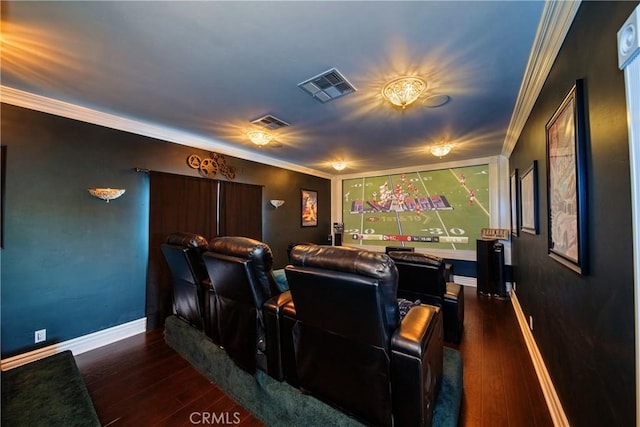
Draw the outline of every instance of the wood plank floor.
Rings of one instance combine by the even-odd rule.
[[[193,368],[165,343],[161,331],[150,331],[77,356],[76,361],[85,381],[103,426],[158,426],[223,425],[257,426],[262,424],[249,413]],[[465,330],[461,346],[457,346],[463,355],[464,388],[459,427],[535,426],[540,427],[553,425],[510,302],[476,297],[475,288],[465,288]]]
[[[463,397],[459,427],[544,427],[553,425],[543,394],[510,301],[477,296],[475,288],[465,287],[465,328],[461,344],[457,347],[461,352],[463,360]]]

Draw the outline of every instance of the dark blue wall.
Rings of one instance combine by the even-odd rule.
[[[518,298],[525,315],[534,317],[534,336],[571,426],[635,426],[634,281],[633,277],[629,155],[625,98],[624,75],[617,67],[616,33],[638,2],[583,2],[519,139],[510,160],[510,168],[524,171],[537,159],[539,168],[538,175],[540,235],[521,233],[513,242],[513,260]],[[579,275],[548,256],[547,188],[545,125],[577,79],[584,79],[587,122],[587,208],[589,274]]]
[[[451,259],[446,259],[446,262],[451,264],[453,268],[454,274],[455,275],[470,277],[477,277],[476,265],[476,261],[470,261]]]
[[[1,338],[2,358],[35,348],[33,331],[47,328],[47,345],[67,340],[144,317],[148,242],[148,175],[134,171],[135,166],[197,177],[197,172],[186,165],[186,158],[193,152],[205,157],[208,152],[3,104],[1,121],[2,144],[7,145],[5,246],[2,250],[1,291]],[[235,181],[263,185],[263,240],[273,248],[275,267],[282,267],[286,262],[287,243],[300,240],[324,243],[330,228],[330,180],[239,159],[227,158],[240,171]],[[316,189],[319,194],[319,227],[301,229],[300,224],[300,188]],[[126,187],[124,196],[108,204],[89,195],[87,187]],[[287,203],[277,210],[268,205],[268,199],[285,199]]]

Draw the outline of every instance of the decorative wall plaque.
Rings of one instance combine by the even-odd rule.
[[[198,169],[200,174],[206,177],[212,178],[219,172],[230,181],[236,178],[236,168],[227,164],[226,159],[222,154],[214,153],[210,153],[210,157],[202,158],[195,154],[190,155],[187,159],[187,164],[194,169]]]

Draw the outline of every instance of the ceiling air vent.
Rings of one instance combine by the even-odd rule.
[[[320,102],[324,103],[356,91],[355,87],[335,68],[333,68],[298,84],[298,86],[307,92]]]
[[[251,121],[251,123],[258,125],[271,130],[274,130],[289,126],[290,124],[272,115],[266,115]]]

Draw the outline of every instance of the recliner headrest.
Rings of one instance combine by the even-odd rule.
[[[397,279],[397,270],[393,261],[386,254],[344,246],[334,246],[312,245],[301,244],[296,246],[292,249],[291,256],[291,263],[296,266],[318,268],[342,272],[352,273],[386,281]]]
[[[291,256],[291,252],[294,247],[301,244],[308,245],[314,245],[314,243],[308,242],[290,242],[287,248],[287,257],[290,261]]]
[[[176,232],[169,235],[166,240],[166,243],[173,245],[202,249],[203,250],[207,248],[208,244],[207,239],[200,235],[194,233],[186,232]]]
[[[444,259],[433,255],[413,252],[392,251],[388,255],[396,262],[401,262],[410,263],[440,267],[444,264]]]
[[[249,259],[262,265],[264,269],[270,271],[273,264],[273,256],[270,247],[266,244],[257,240],[245,237],[237,236],[224,236],[211,239],[209,246],[209,250],[219,253],[240,258]]]
[[[281,293],[274,278],[272,269],[273,263],[273,257],[271,249],[267,244],[254,239],[238,236],[225,236],[221,237],[212,238],[209,244],[209,251],[228,256],[249,260],[251,261],[251,269],[255,276],[262,291],[260,304],[265,300],[274,295]]]

